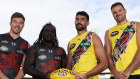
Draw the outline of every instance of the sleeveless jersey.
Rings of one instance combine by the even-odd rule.
[[[41,46],[37,44],[35,44],[36,52],[36,58],[35,69],[44,73],[51,72],[58,69],[63,68],[63,64],[64,62],[62,61],[66,59],[63,59],[67,57],[65,57],[66,55],[66,54],[63,48],[60,47],[56,48],[49,48],[46,46]],[[32,78],[35,79],[37,78]]]
[[[90,44],[91,42],[90,46],[86,52],[81,56],[79,60],[74,66],[72,69],[73,72],[82,73],[86,73],[92,70],[97,64],[97,59],[95,54],[94,47],[92,39],[92,35],[95,33],[92,33],[91,37],[88,39],[91,40]],[[72,39],[69,43],[70,53],[71,51],[72,57],[76,49],[83,40],[84,38],[89,32],[88,31],[83,34],[79,36],[80,35],[78,35]],[[94,79],[92,78],[97,79],[98,79],[98,78],[97,74],[96,76],[94,76],[87,79]],[[88,45],[86,43],[88,42],[84,42],[86,44],[84,45]]]
[[[137,32],[136,34],[136,23],[134,29],[134,34],[132,38],[129,43],[129,44],[125,50],[126,51],[122,51],[125,53],[123,53],[118,57],[120,57],[117,61],[115,65],[116,69],[119,71],[125,71],[126,69],[132,61],[138,49],[136,37]],[[114,43],[118,40],[116,39],[119,39],[125,29],[128,25],[128,23],[129,25],[131,21],[128,21],[126,24],[122,25],[117,25],[109,29],[109,40],[111,41],[112,49],[112,57],[113,55],[113,50],[116,43]],[[139,68],[137,69],[133,72],[132,71],[131,75],[138,75],[139,74],[140,76],[140,69]],[[127,42],[122,40],[126,40],[130,38],[126,37],[122,37],[125,38],[120,41],[123,41],[124,43]],[[113,76],[112,74],[111,76]]]
[[[10,35],[9,33],[5,34],[1,34],[0,37],[0,68],[3,73],[10,79],[14,79],[14,78],[17,74],[20,69],[21,64],[23,57],[24,54],[28,48],[28,42],[23,39],[24,38],[18,37],[17,39],[13,39]]]

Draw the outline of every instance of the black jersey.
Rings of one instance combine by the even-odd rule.
[[[24,54],[28,48],[28,42],[23,39],[24,38],[18,37],[17,39],[13,39],[10,35],[9,33],[5,34],[1,34],[0,37],[0,68],[3,73],[10,79],[14,79],[20,69],[21,64],[23,57]]]
[[[66,61],[65,63],[66,59],[66,54],[63,48],[60,47],[56,48],[49,48],[46,46],[41,46],[35,45],[36,51],[36,62],[34,68],[35,66],[35,69],[40,71],[44,73],[51,72],[60,68],[62,68],[66,67]]]

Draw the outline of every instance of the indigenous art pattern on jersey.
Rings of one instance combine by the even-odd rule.
[[[72,67],[74,67],[74,65],[78,62],[80,58],[88,49],[91,45],[91,38],[92,32],[89,32],[82,41],[73,53],[72,60]]]
[[[120,57],[125,51],[127,47],[131,41],[131,40],[133,37],[135,33],[135,22],[131,22],[125,29],[119,39],[116,39],[115,42],[116,43],[115,46],[113,50],[113,57],[112,57],[114,64],[114,66]]]

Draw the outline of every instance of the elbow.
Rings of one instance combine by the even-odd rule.
[[[109,62],[106,61],[102,62],[102,66],[103,70],[107,69],[108,67],[108,63]]]
[[[29,69],[28,70],[29,67],[24,65],[23,68],[24,73],[27,74],[27,73]]]

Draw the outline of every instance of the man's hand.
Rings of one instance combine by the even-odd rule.
[[[128,79],[127,74],[123,72],[116,72],[116,74],[114,74],[115,79]]]
[[[78,73],[74,72],[71,73],[74,75],[75,75],[75,79],[87,79],[85,74]]]

